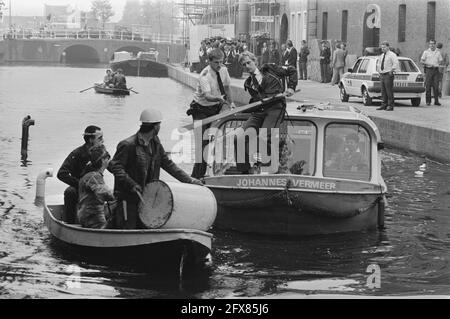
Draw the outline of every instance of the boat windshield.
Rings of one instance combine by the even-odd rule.
[[[331,177],[368,181],[370,180],[371,154],[371,145],[370,136],[365,128],[357,124],[330,124],[326,126],[325,133],[323,177]]]
[[[277,143],[271,146],[271,143],[267,143],[267,139],[260,130],[259,138],[260,146],[250,145],[249,152],[250,163],[253,167],[259,160],[260,164],[261,174],[286,174],[313,175],[315,170],[317,128],[311,121],[290,120],[284,121],[280,128],[273,131],[271,139],[272,143]],[[234,174],[241,174],[236,169],[236,165],[235,148],[238,147],[234,140],[234,135],[237,130],[241,128],[244,120],[230,120],[221,125],[215,135],[212,149],[210,154],[214,161],[210,162],[212,169],[211,175]],[[266,150],[261,149],[261,144],[268,145]],[[270,158],[266,155],[270,153]]]

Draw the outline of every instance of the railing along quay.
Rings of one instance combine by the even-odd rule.
[[[37,30],[23,29],[18,31],[0,30],[0,40],[13,39],[83,39],[106,40],[122,40],[161,43],[182,43],[182,39],[180,36],[168,34],[147,34],[125,31],[92,30],[72,30],[68,29],[60,30]]]

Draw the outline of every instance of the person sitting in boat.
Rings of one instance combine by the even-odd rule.
[[[122,203],[118,205],[118,209],[115,214],[116,222],[116,227],[128,229],[145,228],[141,221],[138,218],[138,206],[140,199],[139,197],[145,187],[149,182],[159,179],[161,168],[177,179],[182,182],[203,185],[199,180],[191,177],[176,165],[167,155],[158,137],[159,132],[162,120],[162,116],[161,112],[155,109],[145,109],[141,114],[140,118],[141,124],[139,131],[135,134],[126,139],[119,142],[116,152],[107,169],[114,175],[115,180],[114,187],[115,197]]]
[[[121,89],[127,89],[126,80],[126,79],[123,73],[123,70],[119,68],[120,69],[117,69],[116,73],[114,76],[113,85],[114,83],[114,88]]]
[[[257,59],[253,53],[246,51],[239,56],[239,62],[250,75],[244,82],[244,89],[249,92],[251,97],[249,103],[255,102],[284,92],[285,96],[290,96],[294,94],[298,81],[296,68],[289,66],[280,66],[273,64],[267,63],[258,68],[256,63]],[[277,100],[269,106],[267,105],[256,110],[251,110],[252,114],[243,125],[244,131],[250,128],[255,128],[258,132],[261,127],[267,129],[268,142],[267,146],[270,151],[270,139],[271,129],[279,127],[283,120],[286,106],[285,100]],[[245,152],[244,163],[237,163],[237,169],[244,174],[253,173],[249,163],[248,148],[248,143],[246,143]],[[287,76],[287,85],[288,89],[285,92],[285,79]],[[245,138],[245,134],[238,137],[239,138]]]
[[[85,173],[79,182],[79,201],[78,218],[82,227],[89,228],[103,229],[104,228],[112,228],[111,215],[107,216],[105,213],[105,202],[114,201],[115,198],[111,189],[104,183],[103,173],[108,165],[110,159],[110,155],[106,150],[105,145],[96,145],[89,149],[89,157],[90,161],[86,167]]]
[[[326,166],[334,169],[357,172],[356,171],[368,170],[368,164],[364,161],[363,156],[358,146],[359,144],[359,136],[355,133],[349,133],[345,138],[344,147],[342,151],[332,156],[331,160],[326,162]]]
[[[229,108],[235,108],[231,94],[230,86],[231,80],[227,68],[222,64],[224,57],[223,52],[219,49],[214,49],[208,54],[209,64],[201,72],[199,77],[197,87],[193,99],[187,112],[187,115],[192,115],[194,121],[201,120],[214,115]],[[196,158],[191,176],[195,178],[202,178],[206,172],[207,164],[203,158]],[[207,146],[209,142],[203,135],[210,125],[204,125],[201,132],[202,144],[202,154],[204,154],[204,150]]]
[[[113,81],[114,83],[114,76],[111,70],[109,69],[106,70],[106,75],[104,77],[104,83],[103,83],[105,87],[110,87],[114,86]]]
[[[84,130],[83,138],[85,143],[71,152],[64,161],[57,174],[57,178],[70,186],[64,191],[64,213],[63,220],[69,223],[76,223],[78,196],[79,181],[82,176],[87,164],[89,161],[89,149],[95,145],[103,144],[103,134],[100,127],[91,125]]]

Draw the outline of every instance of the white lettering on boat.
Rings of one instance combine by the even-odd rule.
[[[257,178],[238,178],[236,185],[238,187],[267,187],[265,186],[285,187],[287,183],[287,179],[283,178],[269,178],[259,177]],[[290,188],[304,188],[309,189],[332,190],[336,190],[336,183],[329,181],[314,180],[296,179],[292,179],[291,182]]]

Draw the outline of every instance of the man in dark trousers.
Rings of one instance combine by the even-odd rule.
[[[320,61],[321,79],[321,83],[328,83],[329,81],[329,68],[331,53],[330,49],[329,49],[326,41],[322,41],[322,48],[320,52]]]
[[[426,104],[429,106],[431,103],[431,87],[433,87],[434,105],[440,106],[439,97],[439,66],[443,63],[443,59],[440,51],[436,49],[436,41],[432,39],[429,42],[429,49],[425,50],[422,55],[420,61],[424,67],[425,73],[426,97]]]
[[[284,92],[286,96],[291,96],[295,91],[298,81],[296,68],[289,66],[279,66],[272,64],[266,64],[258,68],[256,64],[256,58],[252,53],[248,52],[242,54],[239,61],[250,75],[244,83],[244,89],[249,92],[251,97],[249,103],[255,102]],[[257,131],[261,128],[267,129],[268,143],[270,147],[270,132],[272,128],[278,128],[283,120],[286,106],[285,99],[276,101],[271,104],[252,111],[251,115],[247,121],[243,124],[243,131],[253,127]],[[244,163],[237,163],[237,169],[245,174],[251,174],[252,172],[249,162],[249,154],[248,143],[246,143],[244,158]],[[285,87],[284,80],[287,76],[287,90],[285,93]],[[238,139],[246,137],[238,135]]]
[[[291,66],[297,69],[297,62],[298,54],[296,49],[293,45],[292,41],[291,40],[287,40],[286,44],[287,50],[286,48],[287,54],[287,58],[285,62],[286,67],[287,66]]]
[[[300,80],[307,80],[307,62],[308,56],[310,53],[309,49],[305,40],[302,40],[302,46],[300,50],[299,57],[299,68],[300,74],[299,76]]]
[[[78,196],[78,189],[80,180],[90,159],[89,149],[93,146],[103,144],[103,134],[100,127],[91,125],[91,126],[86,127],[83,136],[85,143],[71,152],[64,161],[57,174],[57,178],[70,186],[64,191],[64,211],[63,220],[68,223],[76,223]]]
[[[115,227],[128,229],[145,228],[138,217],[138,205],[140,201],[139,194],[141,194],[147,184],[154,180],[158,180],[160,175],[161,168],[181,182],[203,185],[200,181],[192,178],[176,165],[167,155],[158,137],[162,116],[161,112],[155,109],[145,109],[140,115],[141,126],[137,133],[122,141],[118,144],[116,152],[107,169],[114,175],[114,194],[119,202],[118,208],[115,213]]]
[[[381,43],[381,49],[383,53],[380,56],[377,63],[377,70],[380,75],[381,88],[382,98],[382,105],[377,110],[393,111],[394,107],[394,95],[393,91],[394,81],[394,73],[399,70],[399,62],[396,54],[390,50],[389,43],[385,41]]]
[[[276,47],[276,42],[272,41],[270,44],[269,59],[269,63],[272,63],[278,65],[280,64],[280,53]]]
[[[230,87],[231,81],[227,68],[222,65],[223,57],[223,52],[219,49],[214,49],[208,54],[209,60],[209,65],[200,73],[196,90],[194,93],[194,97],[187,114],[192,116],[194,121],[198,120],[202,120],[208,117],[215,115],[229,107],[234,108]],[[205,125],[201,127],[201,131],[195,132],[196,154],[195,162],[191,176],[195,178],[201,178],[206,174],[207,164],[203,157],[204,150],[209,143],[208,139],[204,136],[205,131],[211,126]],[[199,145],[202,144],[201,155]]]

